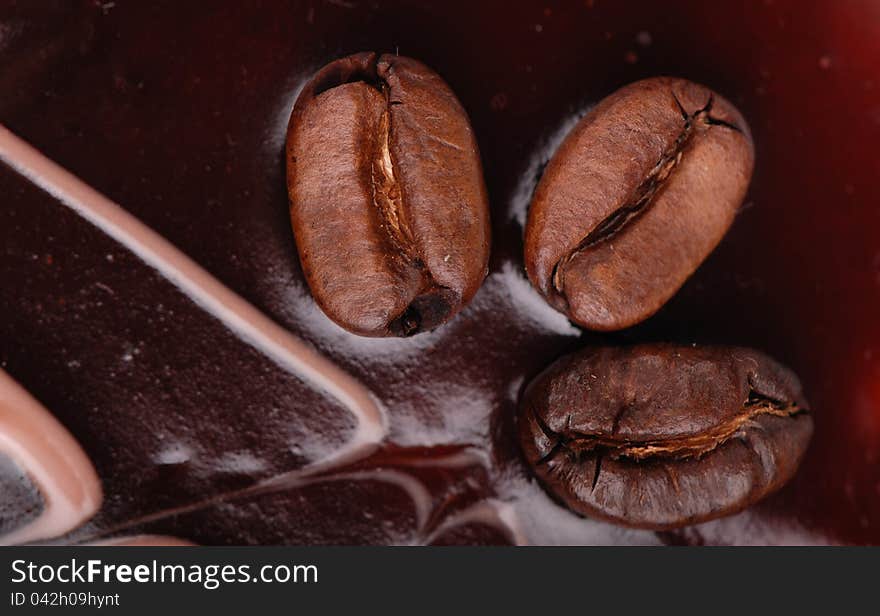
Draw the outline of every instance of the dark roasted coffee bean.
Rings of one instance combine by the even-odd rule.
[[[781,487],[793,476],[803,456],[814,427],[797,377],[789,370],[760,352],[742,348],[645,345],[633,347],[588,349],[558,360],[527,387],[520,405],[519,430],[525,457],[544,486],[573,511],[632,527],[668,529],[721,517],[741,510]]]
[[[458,312],[472,298],[487,273],[490,242],[488,203],[476,141],[464,110],[442,78],[419,62],[402,56],[361,53],[325,65],[306,85],[296,103],[289,123],[287,146],[288,184],[292,225],[304,274],[316,301],[330,318],[351,332],[371,336],[406,336],[435,328]]]
[[[744,197],[752,173],[754,156],[750,132],[742,116],[727,100],[703,87],[681,79],[655,78],[633,83],[603,100],[579,122],[550,161],[538,185],[530,208],[525,235],[525,264],[532,283],[552,305],[586,328],[605,331],[629,327],[653,315],[680,287],[721,240]]]

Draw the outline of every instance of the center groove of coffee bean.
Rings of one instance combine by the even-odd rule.
[[[378,150],[371,166],[371,178],[373,203],[378,210],[383,221],[382,225],[392,243],[404,257],[411,261],[415,259],[415,248],[412,235],[404,208],[403,196],[398,182],[395,176],[394,165],[390,151],[391,113],[386,109],[380,120],[377,139]]]
[[[554,432],[536,413],[534,416],[538,425],[547,437],[556,442],[539,463],[545,463],[563,451],[575,461],[587,454],[595,453],[598,458],[627,459],[640,462],[649,459],[678,459],[699,458],[713,451],[738,435],[743,427],[765,416],[791,417],[808,411],[794,403],[782,405],[768,401],[754,402],[750,400],[744,404],[742,413],[708,431],[690,436],[670,439],[656,439],[637,441],[592,435],[569,430]]]
[[[386,97],[387,107],[379,122],[377,140],[377,150],[371,165],[372,202],[380,213],[381,227],[402,260],[397,266],[415,269],[423,279],[422,286],[418,294],[404,311],[390,322],[390,329],[400,336],[407,337],[417,334],[424,328],[433,328],[449,308],[443,297],[449,290],[437,284],[420,254],[409,223],[404,195],[397,178],[390,146],[393,127],[391,106],[404,103],[391,100],[389,88],[384,83],[377,86]]]

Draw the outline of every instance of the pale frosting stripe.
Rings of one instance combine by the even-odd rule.
[[[496,499],[486,499],[448,517],[423,540],[426,545],[431,543],[450,530],[469,524],[478,524],[494,528],[500,532],[515,545],[528,545],[528,540],[519,527],[515,511],[510,504]]]
[[[0,159],[134,253],[161,274],[203,309],[215,317],[241,338],[285,369],[300,376],[312,385],[334,397],[356,417],[357,427],[352,439],[328,458],[317,462],[322,469],[335,464],[342,464],[368,455],[386,436],[388,428],[385,412],[367,388],[231,290],[162,237],[119,206],[0,125]]]
[[[141,523],[196,509],[231,498],[295,488],[322,481],[359,480],[372,479],[394,484],[408,493],[414,504],[418,527],[424,531],[433,505],[428,490],[419,481],[404,472],[388,469],[375,469],[327,475],[320,473],[364,457],[376,449],[388,433],[388,424],[385,412],[367,388],[221,283],[216,278],[139,220],[0,125],[0,159],[138,256],[229,329],[284,368],[331,395],[354,415],[359,423],[353,439],[328,457],[299,470],[284,473],[238,492],[204,502],[152,514],[135,521]],[[48,503],[42,515],[30,524],[0,539],[10,543],[50,538],[64,534],[96,513],[101,501],[100,485],[90,462],[74,440],[53,417],[6,375],[1,375],[0,396],[8,396],[17,409],[28,409],[18,422],[5,420],[13,415],[4,397],[0,397],[0,446],[34,478]],[[504,503],[488,501],[472,508],[437,530],[472,521],[499,526],[518,542],[523,541]],[[100,542],[95,545],[189,545],[187,541],[165,536],[137,535]],[[472,453],[457,453],[424,465],[453,467],[475,461]]]
[[[455,470],[475,464],[486,465],[485,453],[465,449],[434,458],[429,461],[402,452],[393,463],[388,459],[378,467],[316,475],[312,469],[300,469],[283,473],[246,488],[215,496],[207,500],[150,514],[103,531],[101,536],[125,532],[130,529],[173,517],[196,512],[223,503],[280,493],[318,484],[348,481],[375,481],[392,485],[406,493],[412,502],[416,525],[413,542],[427,544],[445,531],[460,525],[473,522],[495,527],[517,545],[528,543],[520,530],[517,517],[510,504],[494,499],[481,501],[443,521],[439,526],[428,525],[438,517],[438,508],[443,501],[435,502],[427,485],[407,470],[428,467]],[[103,540],[93,536],[91,545],[115,545],[116,539]],[[386,468],[387,464],[400,465],[401,468]]]

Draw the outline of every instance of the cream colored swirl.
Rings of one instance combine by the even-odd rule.
[[[0,369],[0,452],[6,455],[22,469],[38,489],[43,500],[43,510],[37,518],[5,535],[0,536],[0,544],[11,544],[48,539],[67,533],[89,519],[99,509],[102,499],[101,485],[90,460],[67,430],[36,400],[4,372]]]
[[[300,376],[320,391],[326,392],[349,410],[356,417],[357,429],[349,442],[326,459],[317,462],[323,469],[329,465],[342,464],[368,455],[386,436],[388,428],[385,412],[370,391],[355,379],[231,290],[165,239],[119,206],[0,125],[0,159],[131,251],[161,274],[204,310],[216,318],[243,340],[273,360],[282,368]]]
[[[320,484],[329,484],[348,481],[371,481],[389,485],[406,494],[412,503],[415,525],[408,543],[420,545],[429,544],[447,531],[471,523],[492,527],[516,545],[527,543],[526,537],[520,530],[516,512],[510,504],[494,498],[483,499],[447,517],[443,510],[447,500],[439,497],[412,471],[425,468],[459,470],[477,465],[486,467],[487,461],[485,454],[477,450],[463,449],[424,459],[420,449],[376,461],[377,465],[315,474],[303,469],[286,472],[243,489],[214,496],[206,500],[149,514],[104,531],[99,537],[92,537],[91,545],[115,545],[124,539],[102,539],[101,537],[127,532],[174,517],[178,518],[212,507],[245,499],[251,499]]]
[[[528,540],[519,527],[515,510],[510,504],[496,499],[485,499],[459,512],[448,517],[424,539],[424,543],[430,544],[447,532],[459,527],[471,524],[478,524],[496,529],[514,545],[528,545]]]
[[[436,535],[427,525],[433,517],[433,505],[428,488],[406,471],[380,468],[332,472],[375,451],[389,432],[385,411],[367,388],[242,298],[167,241],[115,203],[55,163],[0,125],[0,159],[139,257],[240,338],[285,368],[336,399],[353,414],[358,424],[354,436],[333,454],[304,468],[283,473],[241,491],[158,512],[121,524],[110,533],[235,498],[295,488],[314,483],[347,480],[376,480],[392,484],[406,492],[413,501],[418,525],[417,541],[424,541]],[[66,445],[51,452],[37,436],[40,431],[53,434],[64,429],[28,395],[19,389],[19,400],[28,400],[43,413],[37,423],[20,422],[15,457],[38,483],[53,506],[31,524],[3,538],[10,542],[45,539],[64,534],[93,514],[100,504],[100,486],[88,460],[67,432],[52,438]],[[507,508],[494,501],[488,501],[452,520],[443,529],[473,520],[496,525],[508,536],[519,542],[521,535],[513,529]],[[477,453],[458,453],[429,460],[411,460],[411,466],[453,467],[474,463]],[[187,543],[173,538],[146,535],[107,540],[103,545],[157,545],[167,543]]]

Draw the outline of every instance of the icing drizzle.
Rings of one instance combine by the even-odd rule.
[[[36,185],[50,194],[131,251],[161,274],[204,310],[216,318],[243,340],[273,360],[281,367],[302,377],[318,389],[326,392],[342,404],[355,416],[357,423],[355,434],[346,446],[333,454],[333,463],[347,462],[368,455],[386,436],[388,428],[386,414],[370,391],[360,383],[227,287],[165,239],[119,206],[0,125],[0,159]]]
[[[493,499],[483,500],[431,526],[436,514],[429,489],[413,475],[402,470],[377,467],[344,470],[344,466],[366,458],[378,450],[388,433],[388,416],[376,397],[362,384],[234,292],[173,245],[122,208],[0,125],[0,160],[117,241],[166,278],[194,302],[242,339],[282,367],[338,400],[355,418],[358,424],[353,437],[334,453],[301,469],[279,475],[247,488],[197,503],[158,512],[113,528],[110,533],[168,516],[191,511],[234,498],[296,488],[313,483],[351,479],[371,479],[390,483],[404,490],[413,501],[418,525],[416,541],[428,543],[446,530],[471,521],[496,526],[517,544],[525,540],[515,528],[512,508]],[[96,512],[101,502],[100,484],[88,458],[58,422],[4,374],[0,384],[0,441],[37,481],[47,503],[43,513],[35,521],[0,539],[11,543],[54,538],[72,530]],[[459,452],[427,460],[415,458],[409,461],[409,466],[452,467],[486,461],[475,454]],[[139,535],[106,541],[102,545],[151,545],[187,542],[173,538]],[[1,422],[7,415],[4,404],[6,392],[19,409],[28,409],[27,419],[18,411],[19,424]],[[39,440],[41,432],[55,441]]]

